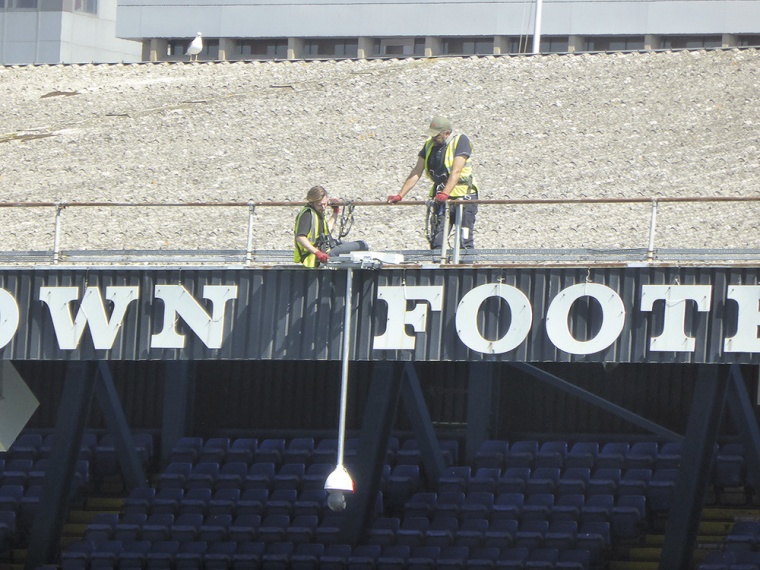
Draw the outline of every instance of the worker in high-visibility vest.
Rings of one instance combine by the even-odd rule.
[[[295,225],[294,261],[308,267],[314,268],[327,263],[329,258],[353,251],[365,251],[369,249],[367,243],[361,240],[348,242],[342,242],[332,237],[331,232],[337,220],[340,208],[337,204],[337,199],[329,200],[325,188],[319,185],[311,188],[306,197],[307,205],[300,210],[296,218]],[[329,219],[325,215],[329,205],[331,209],[331,215]]]
[[[401,201],[406,194],[416,185],[423,173],[432,181],[430,196],[435,202],[432,224],[431,249],[441,249],[444,237],[443,232],[446,200],[463,200],[468,202],[478,199],[478,189],[474,180],[471,161],[472,145],[468,137],[463,134],[454,134],[451,120],[437,115],[431,122],[427,131],[428,138],[418,154],[417,162],[405,181],[398,194],[387,197],[387,202],[393,204]],[[461,247],[467,249],[474,249],[474,227],[478,208],[477,204],[465,203],[462,212]],[[452,208],[451,228],[455,225],[458,208]]]

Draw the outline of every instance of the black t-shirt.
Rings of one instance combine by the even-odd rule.
[[[312,228],[312,220],[313,216],[311,212],[316,213],[316,220],[318,225],[317,230],[318,237],[322,232],[320,231],[322,227],[322,215],[318,212],[309,206],[306,212],[303,213],[300,218],[296,230],[296,236],[303,235],[309,238]]]
[[[447,143],[442,144],[444,145],[433,147],[428,160],[428,171],[434,181],[435,186],[446,182],[449,174],[444,165],[445,150],[447,147]],[[458,156],[471,157],[471,144],[467,136],[463,134],[459,136],[456,148],[454,150],[454,157]],[[425,159],[426,153],[424,144],[418,156]],[[454,134],[450,140],[454,138]]]

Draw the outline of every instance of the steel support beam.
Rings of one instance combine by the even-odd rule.
[[[26,570],[34,570],[45,564],[54,562],[57,556],[60,535],[68,512],[72,483],[83,433],[89,417],[96,381],[96,369],[94,363],[85,361],[70,361],[67,365],[63,391],[59,406],[49,464],[39,508],[36,514],[30,535],[27,555],[24,566]]]
[[[628,410],[601,397],[540,369],[533,365],[519,362],[513,362],[508,365],[527,374],[544,383],[554,387],[599,407],[604,410],[667,440],[677,442],[682,441],[683,436]]]
[[[141,462],[133,443],[130,429],[113,380],[108,362],[102,360],[98,365],[97,373],[98,379],[96,383],[95,394],[97,401],[103,413],[109,432],[113,436],[117,460],[120,466],[126,488],[129,489],[147,486],[147,478]]]
[[[743,445],[747,466],[748,482],[757,486],[760,482],[760,433],[750,397],[747,391],[743,376],[739,365],[731,365],[728,398],[728,405],[731,416],[738,428]]]
[[[404,381],[401,388],[402,404],[411,425],[419,446],[422,462],[430,485],[436,486],[441,474],[445,468],[441,451],[432,421],[424,397],[419,379],[413,364],[408,362],[404,366]]]
[[[402,364],[385,361],[374,363],[372,378],[361,430],[359,436],[360,443],[356,458],[349,470],[355,484],[355,493],[347,499],[347,506],[342,533],[343,540],[352,545],[359,541],[373,513],[380,485],[389,439],[396,416],[402,380]]]
[[[179,438],[188,435],[192,423],[193,409],[192,405],[193,399],[195,371],[195,364],[191,361],[167,361],[165,365],[164,384],[164,394],[161,437],[162,444],[161,449],[161,464],[164,468],[168,463],[171,450]]]
[[[469,366],[469,374],[467,398],[467,413],[466,440],[465,444],[467,463],[472,464],[479,446],[484,440],[488,439],[489,429],[493,421],[494,406],[493,391],[496,363],[490,362],[471,362]]]
[[[683,444],[681,465],[676,480],[672,508],[669,514],[660,561],[660,568],[670,570],[690,570],[702,510],[704,494],[707,486],[719,428],[727,398],[729,382],[729,367],[717,365],[699,365],[697,369],[697,380],[685,438]]]

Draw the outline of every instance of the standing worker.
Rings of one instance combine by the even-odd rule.
[[[306,199],[307,205],[302,208],[296,218],[295,227],[295,238],[294,261],[308,267],[317,267],[321,264],[327,264],[328,258],[353,251],[365,251],[369,249],[367,243],[363,241],[342,242],[332,237],[331,232],[335,225],[341,208],[336,204],[337,199],[329,200],[325,189],[320,185],[312,187],[308,192]],[[329,204],[333,212],[328,220],[325,215]]]
[[[414,187],[424,172],[432,182],[430,196],[435,202],[431,221],[432,229],[431,249],[441,249],[444,237],[443,233],[446,210],[446,201],[450,199],[470,201],[478,199],[478,190],[473,177],[471,161],[472,145],[468,137],[463,134],[453,134],[452,122],[445,117],[435,116],[431,122],[427,132],[428,138],[418,156],[416,164],[403,184],[399,194],[388,196],[387,202],[393,204],[401,201],[406,194]],[[476,204],[466,202],[462,209],[461,246],[465,249],[474,249],[474,226],[478,208]],[[456,220],[454,212],[451,219],[452,227]],[[452,206],[452,211],[456,212],[460,209]]]

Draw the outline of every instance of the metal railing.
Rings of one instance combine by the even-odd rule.
[[[255,216],[257,208],[301,208],[305,203],[288,201],[170,202],[0,202],[0,208],[53,209],[55,218],[52,250],[0,251],[0,263],[17,264],[101,263],[105,264],[166,263],[242,264],[292,264],[292,250],[263,250],[254,248],[254,238],[256,231]],[[232,249],[113,249],[61,250],[61,239],[64,210],[77,208],[247,208],[246,247],[244,251]],[[464,201],[452,200],[445,203],[447,207],[456,208],[460,211],[454,217],[454,244],[450,253],[446,238],[441,251],[403,250],[406,259],[418,263],[432,262],[453,264],[486,262],[535,263],[562,259],[563,263],[572,262],[628,263],[677,262],[701,260],[707,262],[731,259],[743,262],[760,262],[760,249],[749,248],[707,249],[656,249],[655,242],[658,211],[662,204],[687,203],[760,203],[760,196],[709,197],[606,198],[473,200],[466,203],[488,206],[508,206],[646,204],[651,205],[647,248],[496,249],[460,250],[461,223]],[[351,204],[355,207],[429,207],[431,202],[411,200],[390,205],[383,201],[340,201],[339,205]],[[448,214],[443,235],[449,235]]]

